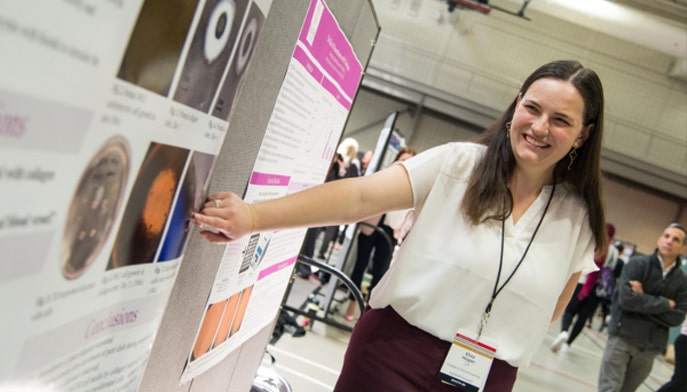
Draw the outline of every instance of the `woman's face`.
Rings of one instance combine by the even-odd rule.
[[[518,97],[512,121],[510,132],[511,145],[518,167],[529,169],[539,169],[545,172],[553,169],[556,163],[567,155],[572,148],[580,148],[588,136],[591,126],[583,127],[584,101],[576,88],[570,83],[566,81],[548,78],[542,78],[532,83],[526,93]]]

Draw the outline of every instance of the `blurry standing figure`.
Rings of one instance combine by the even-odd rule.
[[[306,232],[300,252],[301,254],[310,258],[314,257],[315,250],[317,239],[322,231],[328,229],[324,227],[311,227]],[[344,164],[343,156],[339,153],[335,153],[326,176],[325,181],[326,182],[337,180],[343,178],[339,176],[340,169]],[[297,263],[295,271],[296,275],[304,279],[309,279],[312,272],[311,266],[303,263]],[[338,230],[338,227],[334,227]],[[322,255],[320,258],[324,258]]]
[[[361,162],[358,158],[358,151],[359,147],[358,142],[354,139],[349,137],[342,140],[337,149],[337,153],[343,157],[343,165],[341,165],[339,175],[341,177],[356,177],[360,176],[362,172],[361,167]]]
[[[375,287],[388,268],[395,247],[397,243],[395,232],[399,227],[405,223],[405,216],[411,210],[405,210],[397,212],[395,211],[368,219],[366,222],[376,227],[360,226],[357,242],[358,247],[356,261],[350,279],[361,289],[364,274],[372,260],[372,279],[368,289],[370,291]],[[410,147],[403,147],[398,152],[393,162],[402,162],[416,155],[416,151]],[[343,317],[350,322],[355,319],[357,305],[351,293],[349,297],[349,303]],[[393,215],[403,215],[399,222],[391,222]]]
[[[456,391],[459,384],[485,392],[511,392],[520,366],[528,366],[545,336],[550,324],[561,315],[582,273],[594,271],[593,252],[606,252],[605,218],[600,195],[600,155],[603,130],[603,90],[597,74],[576,61],[556,61],[541,66],[528,77],[502,116],[474,142],[448,143],[423,152],[410,159],[367,176],[335,181],[275,199],[254,204],[246,203],[234,193],[221,192],[211,195],[201,212],[191,217],[208,241],[222,244],[250,233],[292,227],[307,227],[357,222],[386,212],[414,208],[416,220],[386,274],[372,292],[368,308],[357,322],[350,340],[335,391]],[[480,365],[472,367],[461,358],[473,358]]]
[[[624,265],[624,261],[620,257],[624,250],[624,246],[622,242],[619,241],[612,245],[618,255],[615,259],[614,263],[610,265],[605,264],[601,271],[598,284],[596,290],[597,293],[602,292],[603,294],[599,294],[600,302],[600,310],[601,324],[598,329],[600,332],[605,329],[610,318],[610,309],[612,298],[612,292],[608,295],[608,284],[603,281],[609,277],[604,276],[603,268],[610,268],[612,272],[611,278],[611,291],[615,291],[619,279]]]
[[[337,149],[337,156],[341,156],[342,160],[338,162],[338,173],[332,173],[333,179],[337,179],[357,177],[361,175],[360,166],[360,162],[357,157],[358,148],[358,144],[356,140],[352,138],[345,138],[339,145]],[[339,235],[339,225],[331,225],[323,228],[324,232],[324,236],[319,249],[317,257],[321,259],[326,259],[331,247],[336,245]],[[338,208],[334,203],[330,208]]]
[[[675,355],[674,372],[671,380],[658,389],[657,392],[682,392],[687,391],[687,320],[685,320],[682,325],[680,333],[674,342]]]
[[[611,319],[608,325],[609,335],[602,359],[599,377],[598,392],[634,392],[649,374],[653,366],[655,356],[665,350],[670,327],[679,325],[684,321],[687,310],[687,277],[680,268],[678,261],[679,255],[687,251],[687,233],[682,225],[675,223],[668,226],[658,238],[656,251],[652,255],[632,257],[623,268],[618,286],[613,295],[611,310]]]
[[[363,153],[359,152],[358,155],[359,160],[361,165],[361,175],[364,175],[371,161],[373,156],[373,151],[369,150]]]
[[[554,340],[550,347],[553,352],[563,351],[567,352],[570,346],[583,329],[588,319],[591,319],[601,299],[596,295],[596,288],[599,275],[599,271],[595,271],[588,274],[580,280],[577,285],[572,297],[565,310],[562,316],[561,325],[561,332]],[[610,243],[607,252],[601,256],[595,257],[594,262],[597,267],[602,268],[608,265],[614,264],[617,259],[618,255],[617,249]],[[612,242],[615,232],[615,228],[611,223],[606,224],[608,240]],[[568,332],[571,325],[573,326],[572,330]]]

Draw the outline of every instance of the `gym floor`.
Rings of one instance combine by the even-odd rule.
[[[520,369],[514,391],[519,392],[591,392],[597,390],[598,371],[607,335],[597,330],[601,322],[600,316],[595,316],[591,327],[584,329],[567,352],[554,353],[548,348],[559,332],[560,325],[551,326],[530,367]],[[306,334],[297,338],[286,332],[273,344],[268,345],[267,351],[275,358],[274,366],[277,372],[288,381],[294,392],[323,392],[332,390],[339,374],[350,333],[342,329],[317,321],[306,327]],[[309,295],[314,294],[321,283],[312,275],[309,279],[295,278],[287,301],[288,306],[302,309]],[[659,356],[656,360],[651,374],[637,392],[654,391],[671,377],[674,367],[665,361],[664,356]],[[332,302],[329,318],[352,327],[356,323],[346,321],[342,315],[346,305],[346,294],[343,290],[336,293]],[[306,321],[302,315],[295,318],[301,325]]]

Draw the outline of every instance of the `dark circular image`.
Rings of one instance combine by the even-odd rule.
[[[215,38],[218,39],[222,37],[227,26],[227,14],[223,13],[220,17],[215,28]]]
[[[233,0],[219,0],[210,13],[205,30],[205,36],[203,42],[203,48],[205,59],[208,63],[212,63],[219,57],[229,41],[232,26],[236,15],[235,4]]]
[[[167,222],[179,182],[189,154],[189,150],[177,147],[152,142],[146,155],[133,184],[114,245],[107,269],[117,268],[137,264],[141,264],[153,262]]]
[[[130,159],[129,145],[123,137],[116,136],[109,139],[93,157],[83,172],[71,201],[68,212],[65,226],[60,260],[63,266],[62,271],[64,277],[68,279],[74,279],[80,276],[93,261],[101,249],[108,236],[121,205],[129,173]]]

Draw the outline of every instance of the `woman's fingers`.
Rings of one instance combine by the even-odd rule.
[[[200,226],[204,236],[211,242],[222,243],[239,237],[250,231],[252,220],[243,200],[235,194],[228,192],[218,192],[209,196],[208,200],[204,205],[200,213],[195,213],[191,216],[191,220]]]
[[[212,243],[220,244],[221,243],[226,243],[230,241],[231,239],[221,233],[217,233],[212,231],[201,229],[200,234],[207,240]]]
[[[203,211],[214,208],[220,208],[221,206],[221,200],[219,199],[208,199],[204,204],[201,210],[202,211]]]
[[[210,201],[215,200],[221,200],[229,198],[234,194],[230,192],[217,192],[208,196],[208,200]]]
[[[216,209],[220,209],[227,206],[231,204],[234,199],[235,198],[231,196],[237,196],[230,192],[219,192],[209,195],[202,208],[203,210],[215,208]]]
[[[192,213],[191,218],[190,218],[192,222],[199,226],[201,229],[205,229],[206,227],[210,226],[209,222],[209,218],[208,216],[203,214],[204,213]]]
[[[225,243],[233,239],[225,233],[221,228],[219,228],[218,218],[209,217],[205,215],[199,214],[193,214],[192,221],[198,225],[200,229],[200,234],[204,236],[208,241],[215,243]]]
[[[225,234],[231,231],[233,225],[231,221],[223,218],[220,214],[222,210],[214,209],[208,210],[203,210],[203,213],[197,214],[199,213],[194,214],[193,217],[194,221],[199,224],[202,229],[225,233]]]

